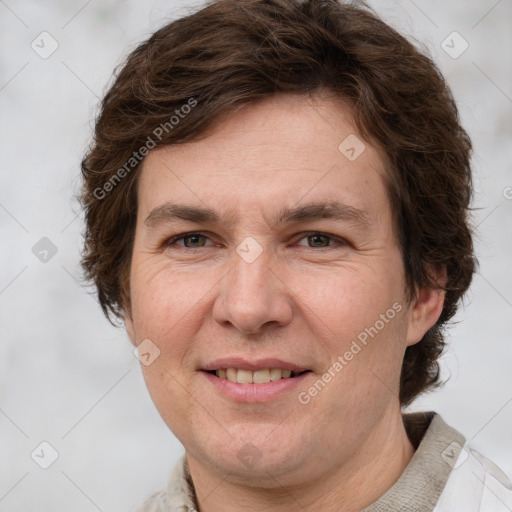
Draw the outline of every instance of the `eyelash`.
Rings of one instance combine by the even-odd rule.
[[[347,241],[339,237],[325,233],[316,231],[310,231],[301,234],[302,236],[298,239],[299,241],[310,236],[319,235],[327,238],[333,241],[339,245],[346,246],[350,244]],[[202,232],[187,232],[174,236],[167,240],[166,240],[164,244],[166,248],[168,248],[174,245],[176,241],[186,239],[184,238],[195,236],[203,236],[211,241],[211,238],[206,234]],[[177,246],[183,249],[193,250],[204,249],[212,246],[208,246],[193,248],[182,246]],[[334,244],[331,244],[325,247],[307,247],[310,249],[327,249],[333,247]]]

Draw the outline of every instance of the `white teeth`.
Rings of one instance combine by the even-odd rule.
[[[248,370],[239,369],[237,373],[237,382],[240,383],[252,383],[253,381],[253,372]]]
[[[226,370],[226,376],[227,380],[229,380],[233,382],[237,382],[237,370],[232,368],[230,368]]]
[[[280,369],[271,369],[270,372],[270,380],[273,381],[280,380],[282,376],[282,370]]]
[[[283,369],[285,370],[275,368],[259,370],[252,372],[253,371],[242,369],[228,368],[226,369],[220,369],[216,370],[216,376],[220,378],[230,380],[228,381],[246,384],[253,383],[266,383],[276,381],[282,378],[290,378],[292,374],[292,371],[288,369]]]
[[[270,371],[266,369],[264,370],[260,370],[253,372],[253,376],[252,376],[254,384],[255,383],[265,383],[270,382]]]

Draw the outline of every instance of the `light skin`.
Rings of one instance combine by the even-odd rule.
[[[145,158],[138,186],[138,211],[130,279],[131,311],[125,311],[127,332],[135,346],[149,338],[161,351],[153,363],[142,368],[147,387],[162,418],[184,445],[201,512],[319,510],[357,512],[378,499],[399,477],[415,452],[403,427],[398,392],[401,365],[406,347],[417,343],[441,315],[444,293],[430,288],[419,289],[411,301],[406,301],[404,266],[393,228],[390,205],[384,182],[383,156],[369,141],[361,155],[351,162],[337,148],[348,135],[357,133],[349,109],[333,103],[325,96],[276,95],[241,109],[222,121],[209,136],[199,141],[154,150]],[[309,370],[293,386],[264,401],[240,401],[222,392],[203,368],[224,357],[239,357],[249,361],[273,357]],[[315,384],[363,331],[374,325],[395,303],[403,306],[367,343],[306,405],[297,396]],[[308,216],[276,222],[285,207],[291,210],[316,203],[342,204],[338,218]],[[172,217],[172,204],[214,210],[219,218],[185,220]],[[240,245],[250,252],[262,249],[258,257],[249,263],[236,248],[250,236],[259,246]],[[254,457],[250,464],[240,456],[249,449]],[[172,239],[187,233],[197,233],[186,238]]]

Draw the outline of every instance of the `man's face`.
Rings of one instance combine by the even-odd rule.
[[[138,188],[138,213],[130,280],[133,317],[127,319],[127,329],[134,344],[145,343],[143,362],[142,368],[148,389],[163,419],[186,448],[188,455],[216,472],[263,485],[307,480],[350,460],[400,411],[398,397],[400,369],[406,346],[417,342],[429,326],[420,322],[412,304],[404,303],[405,279],[401,255],[394,233],[381,156],[369,143],[358,141],[349,112],[321,97],[315,104],[305,97],[277,95],[252,106],[246,106],[218,126],[212,135],[202,140],[152,151],[145,159]],[[219,218],[188,214],[185,209],[211,209]],[[306,371],[296,376],[278,370]],[[318,204],[336,205],[322,210]]]

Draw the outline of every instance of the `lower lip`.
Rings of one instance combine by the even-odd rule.
[[[311,372],[305,372],[295,377],[278,380],[259,384],[255,383],[245,384],[233,382],[226,379],[220,378],[206,371],[202,371],[202,373],[215,388],[218,392],[234,401],[242,403],[258,403],[272,400],[292,391],[301,385],[307,379]]]

